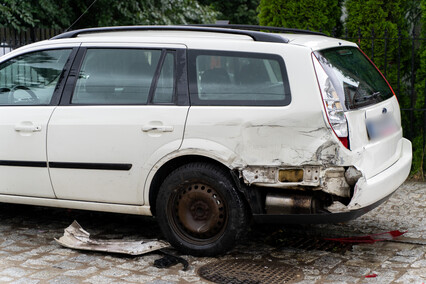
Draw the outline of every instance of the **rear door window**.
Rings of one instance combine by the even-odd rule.
[[[281,57],[277,55],[234,52],[202,51],[190,51],[189,62],[190,85],[191,97],[191,104],[196,105],[280,105],[287,105],[291,102],[289,85],[284,63]]]
[[[88,49],[82,63],[71,104],[99,104],[103,105],[120,104],[147,104],[152,83],[160,58],[162,51],[158,50],[130,49]]]

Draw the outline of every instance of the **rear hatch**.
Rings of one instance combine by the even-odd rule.
[[[374,176],[393,164],[399,158],[402,134],[399,106],[391,88],[383,76],[365,55],[356,47],[338,47],[315,51],[312,56],[328,120],[334,132],[345,147],[351,150],[356,157],[355,165],[363,171],[366,178]]]

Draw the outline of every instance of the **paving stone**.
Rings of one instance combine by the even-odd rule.
[[[0,245],[0,247],[4,247],[3,248],[10,246],[14,243],[15,243],[15,241],[10,239],[5,239]]]
[[[326,275],[322,278],[326,281],[331,281],[334,283],[355,283],[359,281],[361,277],[355,277],[347,275],[333,274],[330,274]]]
[[[49,280],[48,284],[76,284],[81,283],[81,280],[71,277],[69,277],[61,275],[61,276],[53,278],[54,279]]]
[[[411,267],[416,268],[426,268],[426,259],[422,259],[422,260],[417,261],[412,264],[411,263]]]
[[[416,256],[411,257],[403,256],[396,256],[389,259],[390,262],[397,262],[408,263],[412,263],[418,259],[418,257]]]
[[[41,267],[48,267],[52,265],[51,263],[44,260],[40,258],[32,258],[34,259],[29,259],[23,263],[22,262],[21,266],[26,267],[35,268],[37,269]]]
[[[10,282],[12,284],[33,284],[40,283],[40,280],[36,280],[27,278],[23,278]]]
[[[53,267],[66,270],[73,270],[75,269],[83,266],[83,264],[75,262],[67,261],[62,261],[62,262],[55,264]]]
[[[30,277],[32,279],[36,278],[34,279],[46,280],[54,278],[61,274],[63,272],[57,269],[44,269],[44,270],[31,274]]]
[[[87,267],[89,268],[74,270],[70,270],[63,272],[64,275],[78,277],[86,277],[97,272],[99,269],[95,267]]]
[[[364,276],[363,282],[368,283],[381,283],[379,284],[386,283],[392,283],[396,278],[399,273],[398,271],[388,270],[382,270],[378,269],[370,272],[370,275],[374,274],[378,275],[376,277],[368,278],[364,277],[367,276],[368,275],[364,275]]]
[[[62,255],[46,255],[42,257],[41,260],[49,262],[54,262],[56,263],[64,260],[68,258],[67,257]]]
[[[366,275],[371,271],[370,268],[366,267],[360,267],[343,265],[339,265],[336,269],[333,270],[334,275],[335,274],[350,275],[355,276]]]
[[[131,273],[130,272],[122,269],[116,268],[112,268],[101,272],[101,275],[106,276],[117,277],[121,277],[126,276]]]
[[[83,281],[87,283],[100,284],[105,284],[114,283],[116,282],[115,279],[112,279],[108,277],[98,275],[94,276],[93,276]],[[143,283],[142,281],[141,283]]]
[[[74,257],[69,260],[73,261],[85,263],[90,263],[96,260],[100,256],[94,255],[81,254]]]
[[[410,265],[407,263],[395,262],[389,261],[385,261],[381,266],[381,268],[396,268],[394,269],[402,268],[406,268]]]
[[[326,255],[328,256],[324,256],[315,261],[313,265],[318,268],[322,270],[323,270],[326,268],[329,270],[333,268],[343,261],[338,257],[335,255]]]
[[[152,283],[155,279],[156,281],[156,276],[152,275],[154,276],[141,275],[140,274],[136,275],[132,275],[125,277],[121,278],[124,280],[129,282],[144,283]]]
[[[5,276],[18,277],[22,277],[30,273],[30,271],[21,268],[11,267],[12,268],[8,268],[0,272],[1,277],[2,276],[7,275]]]
[[[426,269],[420,269],[416,270],[412,270],[405,273],[402,277],[399,278],[394,282],[399,283],[424,283],[426,280]]]

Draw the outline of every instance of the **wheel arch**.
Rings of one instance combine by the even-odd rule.
[[[163,164],[155,173],[149,185],[149,199],[150,209],[153,216],[157,215],[156,214],[156,199],[158,195],[159,189],[166,176],[175,169],[179,167],[189,163],[200,162],[213,164],[229,171],[229,175],[232,180],[236,183],[237,181],[233,178],[231,173],[232,169],[221,162],[213,158],[201,155],[182,155],[184,156],[179,156],[172,159]],[[234,184],[238,187],[240,185]]]

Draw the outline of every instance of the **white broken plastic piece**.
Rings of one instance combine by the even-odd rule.
[[[116,240],[98,240],[90,238],[90,234],[79,225],[77,221],[74,221],[71,225],[64,230],[64,235],[58,239],[54,239],[60,244],[68,248],[84,250],[97,251],[135,255],[140,255],[172,246],[168,242],[157,240],[130,241]]]
[[[331,205],[326,208],[329,212],[334,213],[349,212],[350,210],[345,205],[338,201],[334,201]]]

